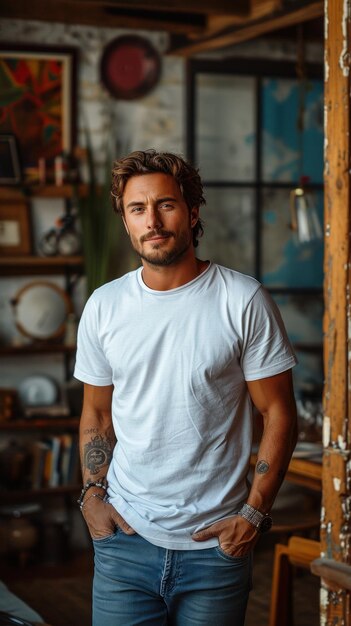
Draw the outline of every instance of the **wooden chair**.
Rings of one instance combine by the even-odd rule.
[[[320,542],[296,536],[292,536],[286,545],[280,544],[276,544],[275,549],[273,570],[269,626],[293,626],[293,604],[292,600],[293,566],[309,569],[312,562],[320,556]]]

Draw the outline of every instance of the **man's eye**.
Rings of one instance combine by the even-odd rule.
[[[160,208],[165,209],[172,209],[173,207],[173,205],[169,203],[164,203],[160,205]]]
[[[143,207],[141,206],[137,206],[133,207],[131,212],[134,213],[139,213],[143,211]]]

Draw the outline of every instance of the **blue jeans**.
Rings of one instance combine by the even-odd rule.
[[[155,546],[136,534],[129,536],[117,528],[114,535],[94,541],[95,559],[95,570],[93,588],[93,626],[243,626],[248,597],[251,586],[251,575],[252,563],[251,554],[244,557],[232,557],[225,554],[219,547],[197,550],[169,550]]]

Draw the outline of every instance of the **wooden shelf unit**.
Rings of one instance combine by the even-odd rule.
[[[19,186],[0,186],[0,201],[11,201],[22,200],[28,198],[58,198],[69,199],[76,193],[81,197],[88,195],[89,185],[82,183],[76,184],[78,185],[68,184],[59,186],[55,185],[38,185],[40,184],[32,185],[26,184]]]
[[[2,491],[3,501],[9,504],[28,501],[31,501],[42,498],[62,496],[67,496],[73,494],[79,494],[82,488],[82,484],[75,484],[73,485],[69,485],[54,487],[48,487],[37,489],[30,489],[24,490],[25,489],[16,490]]]
[[[13,418],[10,420],[0,422],[0,431],[10,432],[13,431],[39,431],[43,430],[46,432],[49,430],[63,430],[69,432],[77,432],[79,425],[79,417],[64,417],[60,418],[52,417],[50,418]]]
[[[83,256],[69,256],[43,257],[31,255],[32,256],[0,256],[0,276],[5,277],[9,276],[55,274],[63,274],[74,271],[81,271],[83,267]]]

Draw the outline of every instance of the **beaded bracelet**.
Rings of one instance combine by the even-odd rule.
[[[80,510],[83,511],[83,509],[87,502],[91,499],[96,497],[97,498],[104,502],[106,502],[107,495],[106,493],[103,497],[100,493],[94,493],[85,499],[80,506]]]
[[[107,478],[103,477],[96,481],[88,481],[83,487],[79,498],[77,502],[79,506],[81,510],[82,508],[83,502],[85,495],[90,488],[94,486],[97,487],[102,488],[106,493],[107,489],[107,484],[106,479]]]

